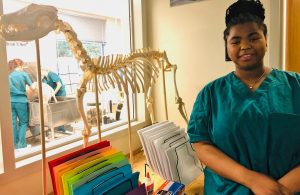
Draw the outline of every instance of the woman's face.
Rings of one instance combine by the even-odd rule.
[[[254,22],[248,22],[250,23],[239,24],[232,26],[229,32],[227,39],[227,48],[228,54],[230,58],[235,64],[237,69],[248,70],[252,70],[257,68],[263,66],[263,60],[267,47],[267,42],[266,38],[263,33],[263,30],[259,28],[259,26]]]

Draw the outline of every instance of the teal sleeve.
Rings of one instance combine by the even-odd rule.
[[[209,106],[208,102],[209,98],[209,94],[207,89],[203,89],[198,95],[193,107],[188,126],[187,134],[188,132],[189,141],[192,143],[203,141],[207,141],[211,142],[211,141],[209,133]]]
[[[28,74],[25,74],[25,78],[26,84],[30,86],[32,83],[32,82]]]
[[[55,83],[60,81],[60,80],[59,76],[55,73],[51,72],[48,73],[49,80],[50,80]]]

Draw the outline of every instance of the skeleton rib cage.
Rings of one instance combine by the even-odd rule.
[[[83,74],[82,79],[78,89],[78,104],[79,108],[83,108],[82,101],[82,96],[86,91],[87,83],[91,81],[96,74],[98,82],[97,84],[100,92],[106,90],[111,86],[114,88],[117,87],[119,91],[123,91],[125,94],[129,94],[128,86],[130,86],[132,93],[145,93],[145,76],[150,79],[146,100],[149,109],[153,101],[151,94],[151,89],[159,75],[160,69],[167,71],[173,71],[176,96],[176,103],[178,104],[178,108],[182,116],[186,122],[188,121],[184,105],[178,93],[176,82],[176,74],[177,66],[170,63],[165,52],[148,49],[140,49],[127,55],[122,55],[100,56],[97,60],[92,60],[87,54],[76,34],[70,25],[60,20],[56,24],[58,30],[64,33],[67,41],[75,57],[79,61]],[[91,133],[86,121],[85,123],[85,132],[82,133],[87,136]],[[86,120],[82,109],[79,109],[81,113],[83,120]],[[154,116],[151,116],[152,122],[154,122]],[[150,115],[155,114],[150,111]]]

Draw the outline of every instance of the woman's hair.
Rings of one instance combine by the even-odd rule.
[[[16,68],[24,65],[24,63],[21,59],[17,58],[12,60],[11,59],[8,63],[9,71],[10,72],[16,69]]]
[[[260,0],[238,0],[238,1],[229,6],[227,10],[226,11],[226,15],[225,19],[226,27],[223,34],[223,38],[225,42],[225,60],[227,61],[231,61],[231,60],[228,55],[227,50],[227,38],[229,34],[231,27],[238,24],[242,24],[250,22],[255,22],[258,26],[258,27],[262,29],[265,37],[267,36],[267,27],[265,23],[264,24],[265,14],[265,10]]]

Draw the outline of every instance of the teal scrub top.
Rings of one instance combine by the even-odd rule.
[[[233,72],[210,83],[203,88],[198,95],[194,105],[188,126],[188,135],[191,143],[203,141],[208,141],[214,145],[234,160],[246,167],[252,170],[263,173],[277,180],[300,163],[300,74],[273,69],[254,93],[238,79]],[[205,176],[204,187],[204,194],[212,195],[219,194],[239,194],[243,195],[248,194],[254,194],[248,188],[218,175],[206,166],[204,172]]]
[[[48,84],[49,85],[55,90],[57,86],[56,82],[60,82],[62,85],[60,89],[56,94],[56,96],[66,96],[65,86],[64,85],[60,78],[57,74],[53,72],[49,72],[47,78],[42,80],[43,82]]]
[[[26,103],[27,101],[26,89],[26,85],[30,85],[29,86],[33,83],[32,82],[29,77],[28,73],[20,71],[15,70],[9,74],[10,93],[11,102]]]

